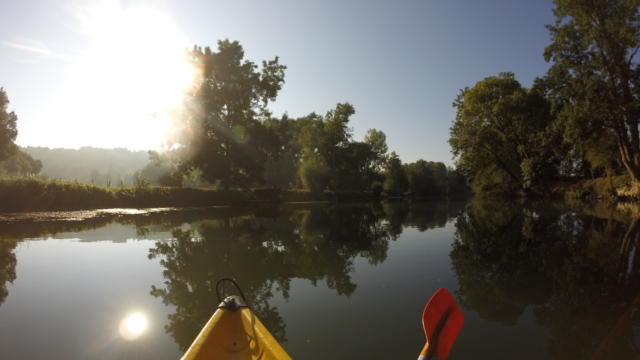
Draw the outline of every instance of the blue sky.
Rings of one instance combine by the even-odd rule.
[[[305,115],[313,111],[323,113],[339,102],[352,102],[357,112],[351,124],[356,139],[361,139],[369,127],[386,132],[389,147],[397,152],[404,161],[414,161],[420,158],[452,164],[447,138],[456,111],[450,105],[460,89],[502,71],[511,71],[526,86],[548,69],[541,54],[550,40],[545,25],[553,21],[551,0],[485,0],[365,1],[260,1],[107,1],[122,9],[137,7],[156,10],[168,18],[187,43],[214,46],[219,39],[238,40],[244,47],[248,58],[257,62],[277,56],[288,66],[285,85],[272,109],[276,116],[286,112],[291,116]],[[149,145],[137,129],[115,133],[106,132],[107,118],[96,119],[79,111],[69,112],[62,104],[72,104],[77,95],[100,94],[100,101],[90,102],[92,108],[114,107],[108,91],[97,92],[101,76],[93,83],[94,73],[105,72],[108,63],[102,63],[78,73],[79,62],[95,40],[83,30],[82,11],[106,2],[73,0],[5,1],[0,12],[0,84],[8,93],[12,109],[18,114],[19,144],[28,145],[76,147],[86,145],[139,149]],[[83,80],[75,83],[75,93],[63,90],[73,77]]]

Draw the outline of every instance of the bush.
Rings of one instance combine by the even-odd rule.
[[[234,204],[250,200],[251,194],[234,191],[223,191],[203,189],[190,189],[150,186],[144,182],[135,187],[129,187],[111,188],[75,182],[53,181],[32,177],[28,178],[0,178],[0,211],[30,211],[91,209],[121,207],[140,207],[207,206]]]
[[[157,182],[162,186],[178,187],[182,187],[182,185],[183,179],[181,174],[166,172],[159,176]]]
[[[317,159],[312,158],[306,160],[300,165],[299,172],[300,177],[304,186],[312,192],[317,193],[324,191],[329,183],[329,174],[330,170],[325,163]]]
[[[378,181],[374,181],[371,185],[371,191],[372,195],[374,198],[378,198],[381,196],[384,189],[382,182]]]

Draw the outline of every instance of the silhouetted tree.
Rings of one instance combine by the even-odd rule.
[[[373,182],[381,180],[380,172],[386,161],[387,146],[385,133],[370,128],[363,142],[353,141],[352,134],[349,124],[350,118],[355,113],[355,109],[350,103],[338,103],[335,108],[327,112],[324,117],[314,113],[296,120],[299,131],[297,142],[301,161],[299,171],[301,181],[305,187],[316,191],[323,190],[325,186],[336,192],[369,190]]]
[[[396,153],[392,152],[389,157],[385,171],[383,187],[385,192],[390,195],[402,195],[409,189],[409,185],[407,175],[400,159]]]
[[[246,186],[262,180],[262,164],[265,159],[264,149],[259,146],[259,135],[262,129],[261,121],[268,117],[267,104],[275,99],[284,81],[285,66],[280,64],[278,57],[268,61],[263,61],[260,71],[253,62],[244,59],[244,50],[239,43],[225,40],[218,42],[218,51],[213,51],[209,47],[201,48],[197,46],[187,54],[200,74],[193,91],[187,98],[186,103],[187,110],[178,119],[176,133],[170,139],[170,146],[177,145],[181,156],[181,169],[186,172],[195,169],[199,169],[204,179],[210,182],[220,181],[223,188],[228,189],[232,186]]]
[[[420,159],[414,163],[406,164],[405,167],[405,171],[407,175],[409,186],[409,190],[413,196],[420,198],[437,197],[443,197],[447,196],[447,168],[442,162],[430,162]]]
[[[553,41],[545,50],[545,60],[553,62],[545,78],[548,95],[552,102],[564,135],[573,147],[581,151],[595,139],[605,136],[616,138],[617,155],[635,183],[640,181],[640,112],[638,86],[640,82],[640,67],[636,58],[640,28],[639,0],[554,0],[556,23],[548,27]]]
[[[33,158],[28,154],[20,150],[17,151],[17,152],[5,160],[0,162],[0,172],[4,171],[4,172],[8,174],[23,175],[33,175],[37,174],[41,171],[42,167],[42,162]]]
[[[7,283],[12,283],[16,278],[16,257],[14,251],[18,241],[11,239],[0,239],[0,306],[8,296]]]
[[[299,184],[298,179],[298,168],[300,164],[301,154],[297,138],[300,129],[299,122],[294,119],[290,119],[285,113],[281,119],[269,118],[264,122],[265,128],[265,142],[268,149],[268,158],[264,165],[264,177],[266,185],[282,189],[294,188]]]
[[[449,142],[456,160],[457,169],[469,178],[474,188],[478,190],[491,190],[498,187],[508,191],[528,190],[539,184],[549,158],[548,147],[542,145],[545,139],[545,129],[551,120],[548,103],[538,92],[523,88],[512,73],[502,73],[497,76],[485,78],[473,87],[462,90],[453,105],[457,108],[456,118],[452,127]]]
[[[365,137],[364,142],[370,145],[372,151],[374,155],[374,160],[373,158],[372,165],[373,169],[377,172],[381,172],[384,168],[388,159],[388,147],[386,143],[386,136],[384,132],[374,129],[369,129]]]
[[[4,89],[0,87],[0,161],[5,159],[12,155],[17,151],[17,147],[14,142],[17,135],[17,115],[13,112],[8,111],[9,100]]]

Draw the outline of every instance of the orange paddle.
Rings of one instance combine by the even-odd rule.
[[[423,311],[422,322],[427,341],[418,358],[418,360],[430,359],[434,356],[441,360],[445,359],[448,355],[454,342],[464,323],[464,317],[462,312],[450,293],[445,288],[439,288],[427,303]]]

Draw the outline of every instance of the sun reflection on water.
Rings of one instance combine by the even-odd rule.
[[[147,318],[143,313],[139,312],[132,312],[120,321],[119,330],[120,335],[124,340],[132,341],[137,339],[144,334],[148,327],[148,322]]]

